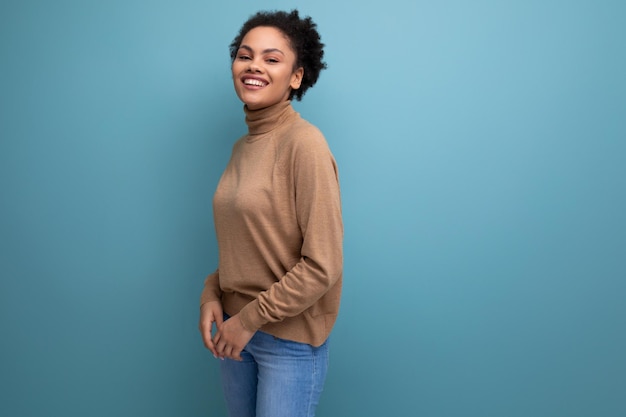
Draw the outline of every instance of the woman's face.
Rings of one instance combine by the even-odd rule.
[[[252,29],[244,36],[232,65],[232,74],[235,90],[241,101],[245,103],[250,110],[255,110],[264,108],[288,99],[291,91],[300,87],[303,74],[303,68],[294,69],[296,56],[290,45],[289,41],[281,31],[272,27],[259,26]]]

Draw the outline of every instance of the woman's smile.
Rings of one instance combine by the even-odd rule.
[[[248,88],[255,90],[262,88],[268,85],[269,83],[265,80],[259,77],[247,76],[243,76],[242,79],[243,84]]]

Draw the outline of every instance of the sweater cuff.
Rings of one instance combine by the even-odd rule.
[[[255,332],[268,322],[259,314],[259,304],[258,300],[254,300],[243,307],[239,314],[240,319],[242,324],[246,329],[250,331]]]
[[[200,297],[200,306],[208,302],[213,301],[221,301],[221,289],[219,285],[219,276],[217,271],[208,276],[205,281],[203,290]]]
[[[206,303],[212,301],[221,301],[221,297],[216,293],[209,291],[205,288],[202,293],[200,299],[200,306],[201,306]]]

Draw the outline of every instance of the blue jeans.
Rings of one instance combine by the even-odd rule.
[[[277,338],[269,334],[257,331],[241,354],[242,362],[229,359],[220,360],[223,389],[230,417],[313,417],[322,391],[327,372],[329,356],[328,341],[319,347]]]

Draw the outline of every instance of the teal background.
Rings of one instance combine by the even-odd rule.
[[[626,2],[605,0],[447,1],[240,1],[9,1],[0,2],[0,415],[9,417],[56,416],[225,416],[215,361],[203,348],[197,329],[198,298],[204,276],[217,266],[210,199],[235,139],[245,131],[241,105],[231,88],[227,47],[242,22],[257,9],[294,8],[313,16],[327,45],[328,69],[296,109],[323,130],[340,165],[345,219],[345,288],[341,315],[332,338],[331,370],[317,416],[540,417],[626,416],[626,98]]]

